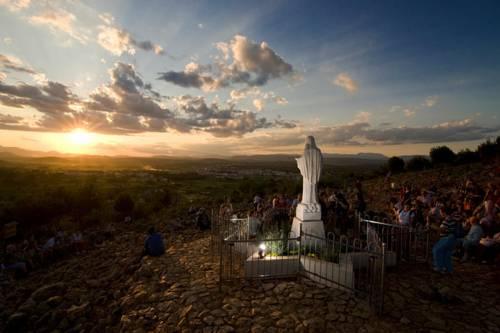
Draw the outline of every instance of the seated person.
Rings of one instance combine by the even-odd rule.
[[[200,208],[196,214],[196,223],[199,229],[202,230],[206,230],[210,229],[210,219],[204,208]]]
[[[488,235],[480,240],[479,252],[479,256],[483,263],[493,263],[498,252],[500,248],[500,233],[492,235]]]
[[[165,253],[165,249],[162,235],[160,233],[156,232],[154,227],[151,227],[148,231],[149,236],[147,238],[145,242],[144,253],[143,252],[144,255],[155,256],[159,256]]]
[[[470,226],[471,225],[469,230],[467,234],[461,242],[464,253],[462,259],[462,263],[468,260],[471,250],[479,245],[479,243],[483,234],[483,230],[476,217],[473,217],[469,219]]]

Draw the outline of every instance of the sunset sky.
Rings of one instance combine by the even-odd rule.
[[[445,143],[455,150],[476,146],[478,142],[500,135],[500,1],[137,1],[58,1],[0,0],[0,145],[35,150],[108,155],[166,155],[211,156],[300,152],[306,135],[314,135],[320,148],[327,153],[375,152],[390,155],[427,154],[430,147]]]

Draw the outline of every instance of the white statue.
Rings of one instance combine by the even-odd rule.
[[[303,177],[303,183],[302,204],[318,204],[317,193],[317,184],[321,175],[322,159],[322,155],[320,149],[317,148],[314,137],[308,136],[306,140],[306,144],[304,149],[304,153],[302,157],[296,159],[298,167]]]
[[[297,205],[295,217],[292,226],[292,231],[295,236],[299,236],[301,225],[302,231],[313,234],[320,237],[325,237],[324,226],[321,220],[321,207],[318,201],[317,185],[321,174],[322,164],[322,154],[320,150],[316,145],[314,137],[308,135],[306,142],[303,156],[295,160],[303,178],[302,202]]]

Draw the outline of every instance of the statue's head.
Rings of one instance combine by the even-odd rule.
[[[307,136],[306,140],[305,149],[312,148],[316,148],[315,140],[313,136]]]

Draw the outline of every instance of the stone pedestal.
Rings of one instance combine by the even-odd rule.
[[[310,220],[304,221],[296,217],[295,217],[293,221],[291,232],[291,237],[298,237],[300,233],[300,227],[302,224],[302,231],[307,234],[316,236],[322,239],[326,238],[325,237],[325,231],[323,222],[321,219],[317,220]]]
[[[300,233],[300,227],[302,224],[302,231],[305,233],[316,236],[321,238],[325,238],[325,232],[324,225],[321,219],[321,208],[320,204],[314,203],[304,204],[306,203],[298,203],[296,210],[296,215],[293,221],[292,228],[292,237],[298,237]]]

